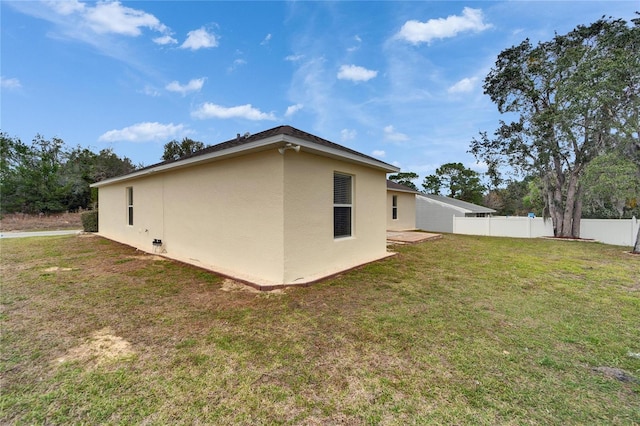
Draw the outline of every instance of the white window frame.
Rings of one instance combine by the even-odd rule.
[[[396,195],[392,195],[392,220],[397,220],[398,218],[398,196]]]
[[[354,233],[354,209],[353,205],[354,195],[354,176],[350,174],[335,171],[333,175],[334,179],[334,199],[333,208],[334,226],[334,239],[340,239],[353,237]],[[350,192],[349,203],[336,203],[335,194],[336,189],[335,186],[335,181],[337,176],[349,177],[350,189],[349,187]],[[348,234],[336,235],[336,208],[349,208],[350,217],[349,218],[349,230]]]
[[[133,226],[134,214],[133,216],[134,211],[133,196],[133,187],[126,187],[126,192],[127,214],[127,222],[128,226]]]

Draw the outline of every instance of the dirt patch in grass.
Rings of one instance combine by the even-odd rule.
[[[44,271],[47,272],[61,272],[72,271],[73,269],[74,268],[60,267],[56,266],[54,267],[50,267],[45,269]]]
[[[112,330],[108,327],[93,332],[89,338],[79,346],[72,348],[64,355],[56,359],[56,363],[72,362],[77,361],[87,363],[93,368],[112,361],[132,356],[135,352],[133,351],[129,342],[118,336],[114,335]]]
[[[222,286],[220,290],[227,292],[241,292],[256,293],[260,293],[259,290],[252,287],[236,281],[228,278],[223,281]]]
[[[227,292],[242,292],[254,294],[259,294],[267,297],[270,295],[280,295],[285,293],[285,289],[279,289],[271,290],[268,292],[263,292],[253,287],[226,277],[222,283],[220,290]]]
[[[76,213],[65,213],[45,215],[46,214],[35,215],[31,215],[19,213],[2,215],[0,218],[0,231],[6,232],[9,231],[27,231],[50,230],[82,229],[81,212]]]

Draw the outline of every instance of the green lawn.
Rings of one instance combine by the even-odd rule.
[[[629,248],[594,243],[446,235],[440,240],[396,248],[398,255],[306,288],[293,288],[278,292],[222,291],[224,279],[190,266],[142,255],[135,250],[97,237],[60,237],[1,240],[1,289],[2,313],[0,423],[5,424],[465,424],[640,424],[640,371],[640,257],[628,254]],[[593,368],[608,367],[623,370],[625,382]]]

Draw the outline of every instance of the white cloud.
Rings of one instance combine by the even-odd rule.
[[[139,92],[146,95],[154,97],[157,97],[161,95],[160,91],[154,87],[149,85],[145,85],[145,87],[140,91]]]
[[[61,15],[70,15],[76,12],[82,12],[85,8],[85,4],[80,2],[77,0],[70,0],[64,1],[54,0],[50,0],[45,2],[51,8]]]
[[[343,102],[340,96],[334,95],[335,71],[327,68],[327,60],[321,56],[313,56],[309,55],[309,59],[296,64],[294,73],[291,79],[288,94],[291,100],[304,105],[305,111],[309,111],[314,120],[314,126],[318,128],[327,128],[339,121],[335,119],[335,115],[340,115],[344,118],[341,110]]]
[[[384,132],[385,139],[390,141],[393,142],[400,142],[407,141],[409,138],[406,134],[402,133],[396,131],[392,125],[389,125],[383,128]]]
[[[179,47],[185,49],[197,50],[203,48],[209,48],[218,46],[218,40],[215,34],[208,32],[203,26],[202,28],[188,32],[187,38],[184,43]]]
[[[113,142],[118,141],[140,142],[157,141],[166,141],[175,138],[177,135],[187,133],[183,124],[174,125],[173,123],[163,124],[156,122],[143,122],[118,130],[109,130],[99,137],[99,141]]]
[[[383,150],[374,150],[372,153],[373,156],[383,158],[386,156],[386,152]]]
[[[198,79],[193,79],[189,81],[186,85],[182,85],[177,81],[173,81],[166,86],[165,87],[166,90],[182,94],[184,97],[187,93],[200,91],[204,84],[205,78],[200,78]]]
[[[105,55],[123,62],[132,67],[151,75],[157,75],[157,69],[153,68],[138,55],[130,44],[121,42],[121,37],[137,37],[148,31],[154,32],[155,43],[171,41],[171,30],[153,15],[142,10],[123,6],[120,1],[81,2],[73,0],[52,0],[50,1],[25,1],[13,3],[19,11],[36,18],[45,20],[51,24],[51,30],[46,31],[51,38],[76,40],[90,46]]]
[[[0,87],[11,90],[15,89],[19,89],[23,87],[22,86],[20,82],[17,78],[10,78],[0,77]]]
[[[359,49],[362,42],[362,40],[357,34],[355,37],[354,35],[354,40],[356,43],[356,45],[351,47],[347,48],[347,51],[351,53],[356,51]]]
[[[235,59],[232,64],[232,65],[227,68],[227,72],[231,73],[232,72],[234,71],[239,67],[247,64],[247,61],[243,59]]]
[[[469,78],[465,78],[459,81],[447,89],[449,93],[464,93],[471,92],[475,88],[478,78],[476,77]]]
[[[270,33],[268,34],[267,34],[265,38],[264,38],[260,44],[263,45],[264,45],[268,44],[272,37],[272,34]]]
[[[285,57],[285,60],[291,62],[295,62],[299,61],[304,58],[304,55],[300,54],[301,55],[289,55]]]
[[[341,131],[341,139],[342,141],[346,141],[355,139],[357,135],[357,131],[353,129],[344,129],[342,130]]]
[[[176,39],[169,35],[163,35],[165,36],[158,37],[153,39],[153,42],[160,45],[175,44],[179,43]]]
[[[275,116],[271,113],[265,113],[255,108],[250,104],[243,105],[232,107],[226,107],[210,103],[204,103],[196,110],[190,114],[195,118],[201,119],[216,118],[224,119],[235,118],[242,118],[250,120],[276,120]]]
[[[452,15],[446,18],[431,19],[426,22],[422,22],[415,20],[410,20],[405,23],[397,35],[400,38],[414,44],[418,44],[424,42],[429,43],[434,39],[442,39],[456,36],[458,33],[466,31],[479,32],[491,28],[491,24],[485,23],[482,10],[465,7],[461,16],[457,15]]]
[[[299,104],[292,105],[288,107],[285,113],[285,117],[290,117],[305,107],[301,104],[297,103]]]
[[[342,65],[337,75],[337,79],[350,80],[355,82],[362,81],[367,81],[377,76],[378,71],[370,70],[359,66],[353,65]]]
[[[96,33],[113,33],[131,36],[137,36],[141,34],[141,28],[145,27],[154,30],[165,33],[169,29],[164,25],[154,16],[145,12],[120,5],[122,4],[118,1],[113,2],[103,2],[97,3],[95,7],[76,8],[71,11],[85,11],[88,24]]]

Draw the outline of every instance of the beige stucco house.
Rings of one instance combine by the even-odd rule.
[[[155,253],[204,268],[268,289],[283,285],[305,284],[387,256],[386,241],[387,207],[386,174],[398,171],[397,167],[289,126],[281,126],[252,135],[246,135],[209,147],[178,160],[164,162],[94,184],[99,190],[99,235],[151,253]]]
[[[416,194],[420,193],[408,187],[389,180],[386,181],[387,191],[387,230],[392,231],[408,231],[416,229]]]

